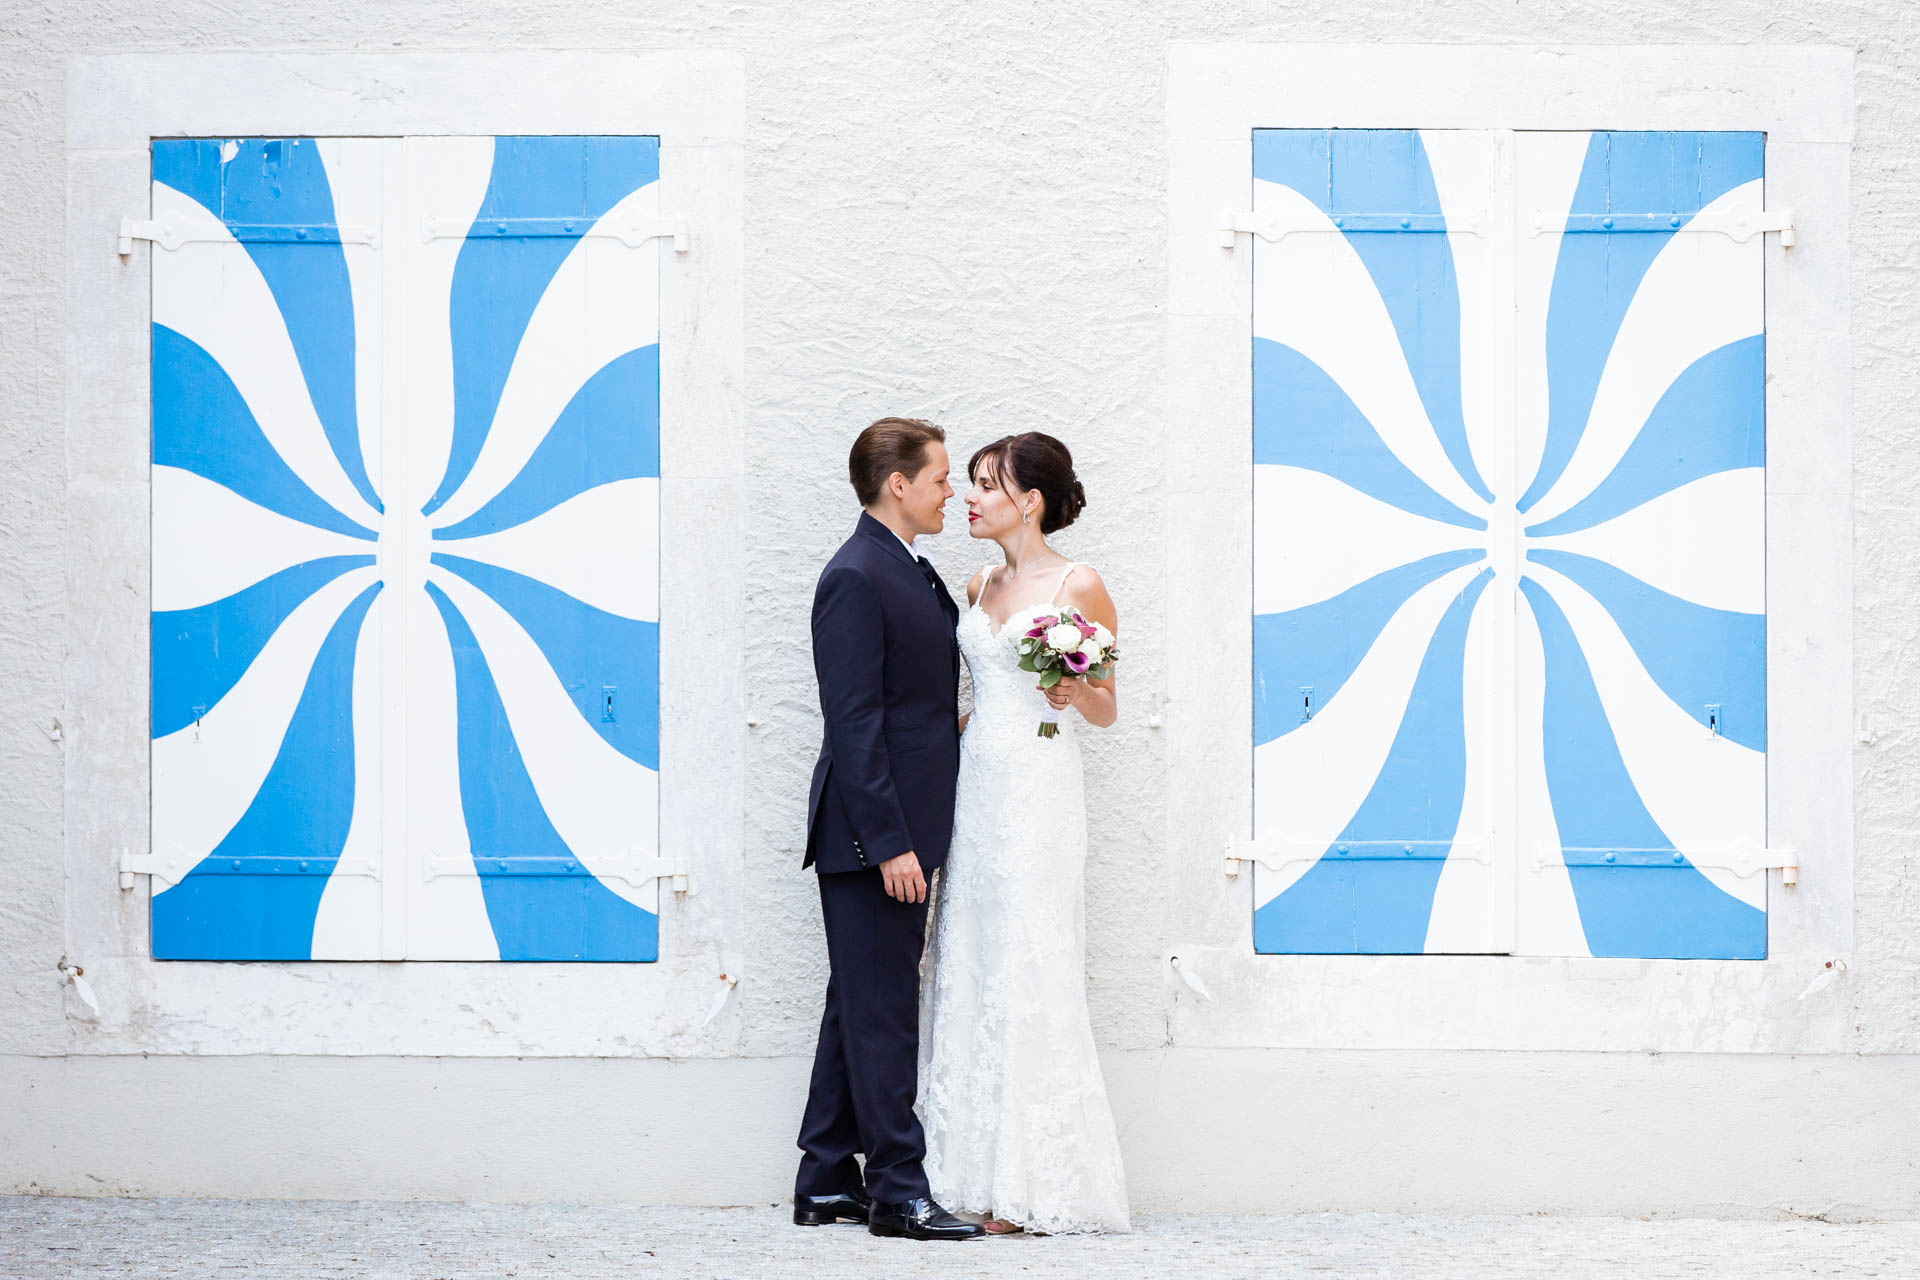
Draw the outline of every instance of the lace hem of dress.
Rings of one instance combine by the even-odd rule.
[[[962,739],[955,826],[949,857],[936,885],[923,987],[919,1109],[927,1137],[926,1170],[936,1199],[950,1208],[996,1215],[1037,1233],[1125,1232],[1131,1228],[1117,1135],[1094,1044],[1085,998],[1084,936],[1085,802],[1080,753],[1068,733],[1050,741],[1035,734],[1040,699],[976,608],[963,617],[958,633],[976,688],[975,716]]]

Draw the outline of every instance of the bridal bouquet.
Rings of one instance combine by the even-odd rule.
[[[1107,680],[1118,655],[1114,635],[1103,626],[1091,621],[1070,605],[1048,605],[1019,620],[1025,625],[1009,627],[1021,670],[1038,673],[1042,689],[1051,689],[1067,675]],[[1050,704],[1042,715],[1037,735],[1049,739],[1058,734],[1058,713]]]

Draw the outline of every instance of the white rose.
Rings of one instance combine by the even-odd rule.
[[[1062,654],[1075,651],[1080,646],[1081,636],[1079,628],[1069,623],[1061,623],[1048,630],[1045,637],[1047,643],[1050,648]]]
[[[1078,646],[1078,651],[1090,661],[1098,660],[1104,648],[1097,631],[1095,635],[1084,638]]]
[[[1103,648],[1111,644],[1113,640],[1113,634],[1102,624],[1097,622],[1093,623],[1095,633],[1093,639]]]

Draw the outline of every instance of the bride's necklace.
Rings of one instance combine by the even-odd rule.
[[[1007,592],[1017,591],[1020,583],[1026,580],[1025,574],[1043,575],[1044,571],[1053,570],[1072,563],[1065,555],[1057,555],[1055,560],[1043,563],[1030,563],[1025,566],[1025,573],[1010,570],[1003,564],[992,571],[975,604],[988,624],[991,634],[998,636],[1012,616],[997,621],[985,605],[986,589],[996,583],[1003,583]],[[1031,606],[1016,605],[1013,612],[1020,612],[1025,607],[1038,607],[1040,601]]]

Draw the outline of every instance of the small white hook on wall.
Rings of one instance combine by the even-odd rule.
[[[1797,999],[1803,1001],[1831,985],[1839,976],[1847,971],[1849,966],[1844,959],[1836,957],[1825,962],[1822,968],[1800,993]]]
[[[89,984],[84,979],[84,970],[82,966],[68,963],[67,959],[63,956],[56,966],[63,975],[65,983],[71,986],[87,1011],[83,1016],[96,1021],[100,1016],[101,1010]]]
[[[1179,954],[1170,952],[1167,956],[1166,961],[1171,973],[1179,978],[1186,986],[1208,1002],[1214,1002],[1212,994],[1200,977],[1190,964],[1184,962]]]
[[[705,1015],[699,1025],[704,1028],[715,1020],[724,1008],[730,994],[737,988],[739,981],[737,963],[729,965],[729,970],[719,974],[721,985],[712,998]]]

